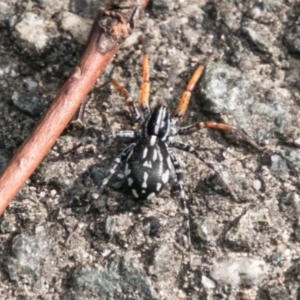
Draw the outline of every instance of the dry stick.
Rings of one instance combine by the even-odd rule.
[[[68,124],[87,95],[99,76],[118,50],[119,43],[123,41],[130,33],[134,26],[139,10],[139,1],[128,0],[122,2],[118,5],[111,6],[108,11],[102,11],[98,16],[91,31],[87,47],[80,61],[67,81],[60,90],[57,96],[47,112],[37,125],[30,135],[24,142],[10,161],[0,177],[0,215],[2,214],[18,191],[33,172],[48,152],[64,129]],[[142,7],[147,6],[148,0],[142,0]]]

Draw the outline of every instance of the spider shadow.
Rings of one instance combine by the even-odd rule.
[[[73,185],[64,191],[60,202],[63,211],[68,211],[68,215],[72,220],[71,230],[66,222],[62,221],[64,227],[67,233],[72,232],[74,223],[79,221],[87,225],[87,229],[84,230],[84,236],[89,240],[96,237],[98,241],[108,242],[112,239],[107,232],[107,224],[108,220],[117,216],[131,212],[134,214],[141,214],[141,208],[145,205],[145,201],[138,201],[134,199],[131,193],[128,189],[124,178],[120,178],[119,175],[124,169],[124,164],[121,163],[116,173],[110,180],[108,185],[101,194],[98,194],[98,188],[103,180],[106,176],[113,159],[110,157],[88,167],[84,172],[77,174]],[[85,153],[76,157],[76,160],[91,157],[96,154],[87,154]],[[55,211],[52,215],[52,220],[56,219],[56,215]],[[115,238],[118,239],[118,234],[114,233]],[[132,228],[128,228],[128,231],[132,231]]]

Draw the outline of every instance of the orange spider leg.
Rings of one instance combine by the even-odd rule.
[[[201,122],[185,127],[179,128],[177,132],[177,134],[182,135],[186,135],[191,134],[197,131],[205,128],[210,129],[217,130],[230,131],[234,131],[238,133],[245,141],[254,147],[254,148],[259,149],[259,146],[248,136],[242,131],[239,129],[235,127],[225,123],[218,123],[214,121],[209,121],[205,122]]]
[[[203,73],[204,67],[203,65],[199,65],[193,74],[187,85],[185,90],[182,95],[179,102],[174,114],[174,117],[177,118],[181,118],[185,113],[187,109],[191,96],[191,94],[197,82]]]
[[[254,147],[254,148],[259,149],[261,148],[248,136],[241,130],[235,127],[228,124],[223,123],[219,123],[212,121],[208,121],[206,122],[201,122],[197,124],[198,130],[200,130],[204,128],[220,130],[229,131],[236,131],[246,142]]]
[[[144,114],[145,118],[149,115],[149,99],[150,91],[149,72],[149,66],[148,55],[146,51],[145,47],[143,47],[143,51],[142,70],[142,81],[140,89],[140,97],[139,102]]]
[[[131,106],[133,105],[133,101],[130,96],[129,93],[126,88],[125,88],[118,82],[114,79],[111,79],[110,83],[115,87],[122,97],[123,96],[125,99],[125,104],[129,106]]]
[[[179,128],[176,134],[183,135],[188,135],[193,133],[197,131],[205,128],[210,129],[222,130],[229,131],[239,131],[236,127],[223,123],[219,123],[212,121],[208,121],[206,122],[201,122],[191,125],[185,127]]]
[[[130,96],[128,90],[115,80],[111,78],[110,82],[117,90],[120,94],[122,96],[125,98],[125,104],[129,107],[131,115],[132,115],[136,122],[140,122],[141,121],[141,117],[139,112],[134,102]]]
[[[206,122],[201,122],[197,124],[198,131],[204,128],[213,129],[229,131],[236,131],[237,129],[237,128],[228,124],[222,123],[218,123],[213,121],[210,121]]]

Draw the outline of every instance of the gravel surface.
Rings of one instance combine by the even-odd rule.
[[[153,0],[148,10],[143,14],[136,30],[125,43],[89,95],[85,115],[85,128],[71,123],[46,158],[20,191],[1,219],[0,228],[1,279],[0,299],[267,299],[300,299],[300,187],[299,180],[300,158],[300,5],[298,0],[225,1],[185,0]],[[0,170],[5,165],[41,117],[72,70],[84,49],[86,35],[99,6],[104,7],[104,1],[57,0],[20,1],[0,0],[0,116]],[[186,239],[174,173],[168,186],[152,202],[136,203],[127,190],[121,177],[116,174],[103,194],[97,195],[97,189],[113,160],[130,141],[111,141],[97,145],[89,143],[66,155],[61,155],[82,141],[112,130],[131,129],[134,125],[124,104],[124,100],[113,88],[100,86],[112,77],[127,87],[133,98],[137,99],[141,76],[141,39],[144,35],[147,41],[151,73],[151,104],[165,103],[173,110],[195,67],[212,55],[204,75],[196,86],[188,111],[182,121],[182,125],[209,120],[225,122],[238,127],[260,145],[260,151],[249,145],[238,134],[204,130],[179,140],[198,149],[205,160],[213,163],[236,194],[240,202],[234,202],[213,172],[190,154],[175,150],[185,172],[185,187],[189,200],[192,245],[191,262],[184,243]],[[71,238],[66,240],[83,213],[82,220]],[[91,201],[90,211],[84,212]]]

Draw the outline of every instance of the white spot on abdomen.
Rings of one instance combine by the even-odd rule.
[[[155,195],[154,191],[153,193],[152,193],[147,196],[147,200],[148,200],[152,199]]]
[[[128,186],[131,186],[133,183],[133,179],[130,177],[128,177],[127,180]]]
[[[153,146],[155,145],[157,138],[155,135],[152,135],[150,139],[150,145]]]
[[[166,170],[162,175],[161,179],[164,184],[166,184],[168,182],[169,178],[169,170]]]
[[[148,168],[152,168],[152,162],[150,161],[145,161],[143,164],[143,166]]]
[[[162,184],[161,183],[157,183],[156,190],[157,192],[160,191],[160,190],[162,186]]]
[[[148,152],[148,148],[145,148],[143,152],[143,158],[146,158]]]
[[[156,161],[157,159],[157,151],[155,148],[153,152],[153,158],[152,156],[153,161]]]
[[[132,193],[135,198],[139,198],[139,196],[136,190],[134,189],[132,189]]]
[[[147,172],[144,172],[143,176],[143,180],[144,180],[142,184],[143,189],[144,188],[147,188],[147,180],[149,176]]]

